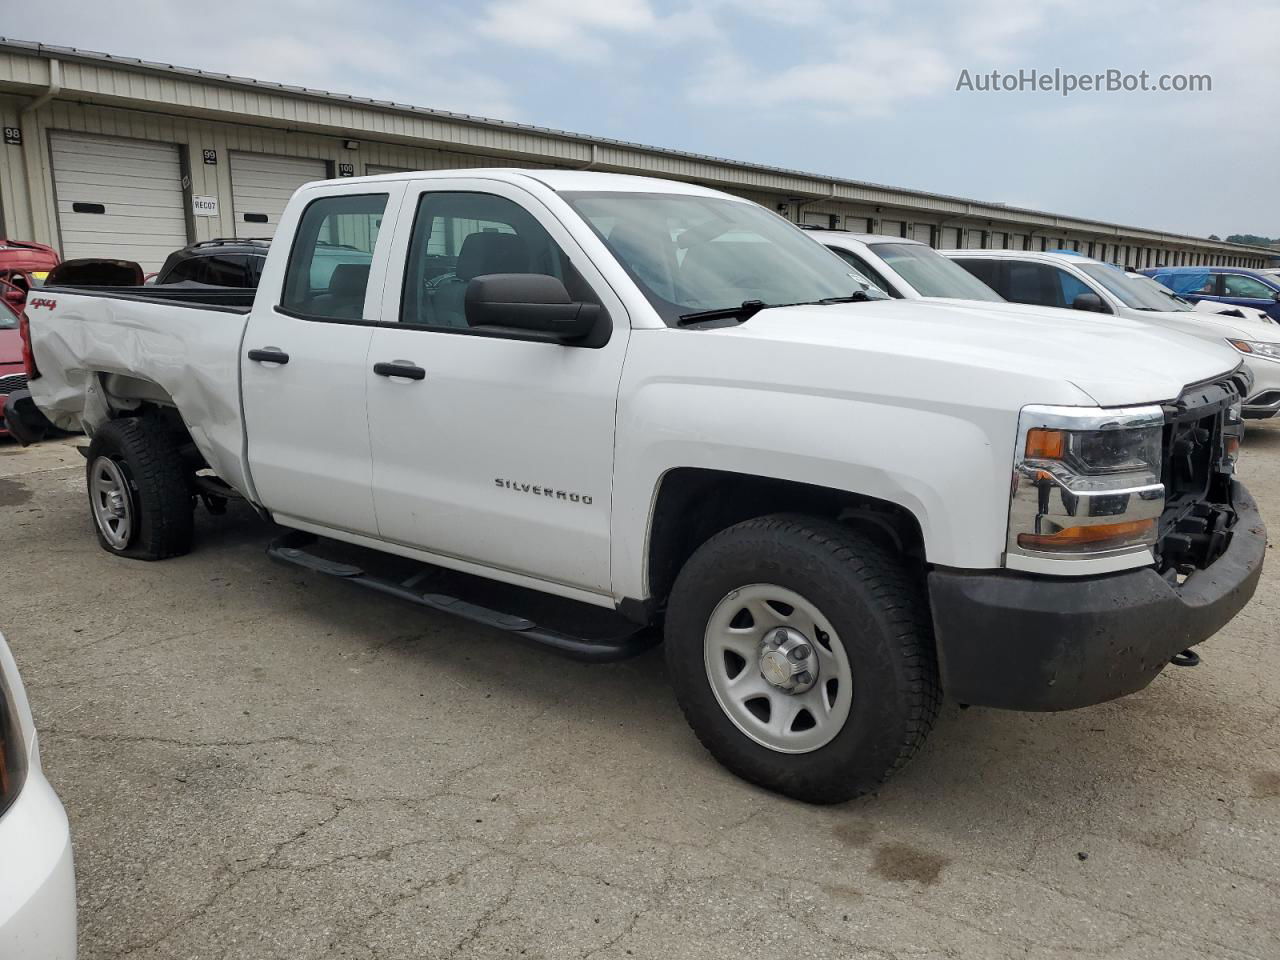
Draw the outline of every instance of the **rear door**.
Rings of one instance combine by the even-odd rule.
[[[281,238],[290,238],[286,256],[269,258],[245,335],[241,369],[249,464],[258,499],[283,522],[374,536],[377,528],[373,506],[365,375],[370,336],[378,319],[392,225],[404,187],[400,184],[327,185],[310,200],[285,214]]]
[[[272,238],[289,200],[295,191],[305,183],[329,178],[329,165],[324,160],[232,151],[229,157],[235,232],[237,238]]]
[[[390,262],[405,265],[403,276],[388,277],[381,325],[374,331],[366,366],[375,504],[381,538],[427,551],[453,566],[481,565],[492,573],[537,578],[551,592],[609,592],[609,534],[616,400],[630,324],[621,302],[558,219],[536,197],[515,186],[487,179],[415,181],[405,193]],[[561,280],[574,298],[602,303],[612,322],[610,339],[598,348],[535,341],[469,328],[464,299],[470,278],[494,273],[547,273]],[[379,374],[376,363],[418,368],[417,379]]]

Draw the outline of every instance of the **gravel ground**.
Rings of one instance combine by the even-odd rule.
[[[579,666],[486,629],[271,563],[262,552],[273,531],[243,508],[220,519],[200,514],[196,551],[156,565],[113,560],[91,536],[74,441],[0,447],[0,620],[29,686],[48,774],[70,813],[77,859],[82,959],[145,958],[602,957],[718,958],[979,957],[1280,957],[1280,660],[1271,660],[1280,614],[1280,564],[1273,560],[1251,605],[1203,650],[1200,669],[1169,669],[1145,691],[1119,702],[1061,715],[1027,715],[947,705],[925,750],[878,795],[835,808],[812,808],[748,787],[711,762],[679,717],[658,651],[612,666]],[[1251,427],[1241,472],[1266,512],[1280,518],[1280,424]]]

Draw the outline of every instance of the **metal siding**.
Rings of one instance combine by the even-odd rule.
[[[147,272],[158,270],[169,253],[188,242],[178,146],[174,144],[93,136],[55,131],[50,133],[50,151],[56,193],[61,252],[64,258],[101,257],[137,260]],[[101,204],[106,210],[103,214],[76,212],[75,203]]]
[[[4,216],[1,225],[7,238],[24,239],[33,237],[30,203],[32,191],[29,186],[23,148],[11,145],[0,144],[0,210]],[[4,126],[19,126],[20,101],[3,97],[0,101],[0,123]],[[24,140],[28,131],[24,129]]]

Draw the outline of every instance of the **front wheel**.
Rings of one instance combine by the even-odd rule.
[[[136,559],[155,560],[182,555],[190,551],[193,532],[194,501],[188,475],[176,445],[161,423],[145,417],[111,420],[95,432],[87,454],[86,481],[91,516],[100,545],[111,553]]]
[[[898,557],[840,524],[809,517],[775,516],[746,521],[715,535],[694,554],[679,574],[667,608],[666,660],[681,707],[699,739],[722,764],[743,778],[795,798],[816,803],[838,803],[873,789],[909,760],[925,738],[938,712],[940,694],[928,604],[923,590]]]

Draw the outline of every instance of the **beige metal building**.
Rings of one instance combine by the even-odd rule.
[[[1105,260],[1144,267],[1165,264],[1269,265],[1280,259],[1278,251],[752,164],[72,49],[0,39],[0,113],[5,135],[0,148],[0,202],[5,236],[51,243],[66,257],[111,256],[137,260],[155,271],[167,253],[191,241],[223,237],[270,237],[291,191],[309,180],[407,170],[489,166],[564,167],[650,175],[696,182],[754,199],[797,222],[919,239],[938,247],[1073,249]]]

